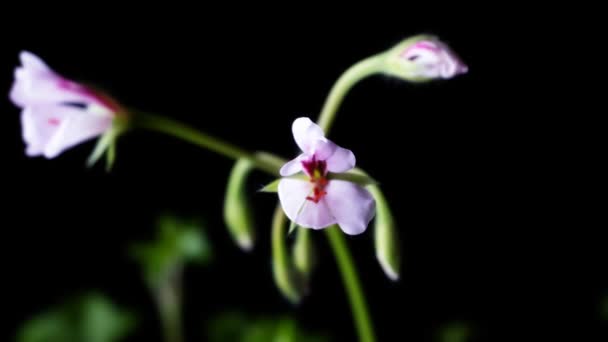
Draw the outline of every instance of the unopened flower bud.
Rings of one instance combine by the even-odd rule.
[[[375,236],[375,246],[377,259],[386,275],[393,281],[399,280],[400,261],[400,255],[399,240],[393,216],[386,200],[381,190],[375,184],[368,187],[376,201],[377,207],[376,212],[374,232]]]
[[[250,251],[253,247],[254,243],[254,222],[252,212],[247,198],[246,183],[247,177],[253,168],[252,164],[249,160],[241,159],[234,166],[229,177],[224,206],[224,220],[233,239],[240,248],[246,251]]]
[[[429,35],[418,35],[405,40],[387,52],[386,57],[382,71],[387,74],[407,80],[416,82],[433,80],[434,79],[448,79],[467,72],[468,68],[450,48],[436,37]]]

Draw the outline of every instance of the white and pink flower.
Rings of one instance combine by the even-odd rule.
[[[26,155],[31,156],[44,156],[48,158],[53,158],[70,148],[87,140],[97,137],[111,129],[114,117],[122,111],[121,106],[108,97],[83,85],[64,78],[53,71],[38,57],[31,53],[23,51],[19,56],[22,65],[15,70],[15,80],[10,93],[10,98],[14,104],[22,109],[21,117],[23,137],[26,144]]]
[[[288,218],[302,227],[306,228],[321,229],[337,223],[346,234],[356,235],[364,232],[375,213],[375,202],[372,196],[366,189],[352,182],[328,178],[328,173],[342,173],[355,168],[356,160],[354,154],[349,150],[338,146],[326,138],[321,128],[307,118],[298,118],[293,123],[292,130],[295,141],[303,153],[282,167],[279,173],[284,177],[280,181],[278,187],[278,194],[282,207]],[[287,177],[303,171],[308,179],[302,179],[295,177]]]
[[[408,64],[408,70],[411,77],[422,79],[448,79],[467,72],[468,68],[446,44],[433,37],[426,37],[408,46],[400,52],[399,57],[404,64]]]

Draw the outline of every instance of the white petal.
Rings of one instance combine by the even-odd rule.
[[[280,170],[280,175],[285,177],[293,175],[301,171],[302,171],[302,161],[307,157],[303,154],[299,155],[299,156],[283,165]]]
[[[375,214],[375,202],[371,194],[363,188],[351,182],[338,180],[331,180],[327,186],[325,200],[331,212],[336,219],[337,223],[344,232],[351,235],[359,234],[365,231],[369,223]]]
[[[312,184],[306,181],[295,179],[288,179],[284,178],[279,182],[278,193],[281,205],[287,217],[292,221],[303,227],[317,229],[325,228],[336,223],[336,220],[329,209],[326,202],[323,199],[317,203],[307,200],[306,197],[311,195],[312,191]]]
[[[297,144],[304,153],[311,155],[315,142],[319,139],[324,138],[324,134],[321,128],[310,120],[310,118],[302,117],[295,120],[292,125],[292,131],[294,138]]]
[[[52,71],[48,66],[41,58],[34,54],[28,51],[20,51],[19,58],[24,68],[32,70],[41,71]]]
[[[20,56],[23,66],[15,69],[15,79],[10,92],[10,98],[17,106],[22,107],[44,103],[48,104],[52,103],[56,104],[68,102],[82,103],[86,104],[91,103],[104,104],[89,89],[82,85],[64,78],[54,72],[38,57],[28,52],[22,52]]]
[[[101,134],[111,128],[112,121],[112,117],[105,115],[92,115],[83,109],[72,107],[57,105],[37,105],[24,108],[22,114],[22,125],[23,139],[27,145],[26,154],[30,156],[44,155],[48,158],[53,158],[66,149]]]
[[[97,137],[112,128],[112,117],[107,116],[93,115],[83,112],[79,112],[66,117],[55,134],[46,146],[44,150],[44,154],[46,158],[53,158],[60,154],[64,151],[76,145],[84,142],[90,139]]]
[[[350,170],[355,167],[356,163],[356,159],[352,151],[341,147],[337,146],[334,152],[327,160],[327,168],[329,172],[337,173],[341,173]]]

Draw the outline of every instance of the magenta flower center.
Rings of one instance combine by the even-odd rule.
[[[316,157],[313,155],[312,159],[305,161],[301,161],[305,172],[309,176],[309,180],[313,185],[313,191],[306,199],[315,203],[318,203],[327,193],[325,189],[328,183],[326,176],[327,172],[326,161],[322,160],[316,160]]]

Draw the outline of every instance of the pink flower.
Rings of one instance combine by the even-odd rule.
[[[363,233],[375,214],[375,203],[371,194],[359,185],[348,181],[332,179],[328,177],[328,173],[342,173],[354,168],[356,161],[354,155],[351,151],[338,146],[324,137],[322,129],[307,118],[298,118],[293,123],[292,130],[295,141],[303,153],[293,160],[287,163],[281,168],[280,173],[283,177],[291,176],[303,170],[308,179],[290,178],[281,178],[278,187],[278,194],[283,209],[289,219],[303,227],[317,229],[324,228],[337,223],[345,233],[353,235]]]
[[[435,38],[430,36],[425,36],[424,38],[410,45],[398,54],[402,63],[406,64],[411,77],[422,79],[435,79],[439,78],[446,79],[451,78],[457,75],[466,73],[468,68],[455,54],[447,45]]]
[[[15,105],[23,109],[21,115],[23,138],[26,144],[26,155],[31,156],[38,156],[42,155],[48,158],[54,158],[65,150],[85,141],[98,136],[111,129],[113,119],[121,109],[119,105],[111,99],[85,86],[62,77],[49,68],[39,57],[24,51],[19,55],[22,65],[15,69],[15,80],[10,93],[10,98]]]

